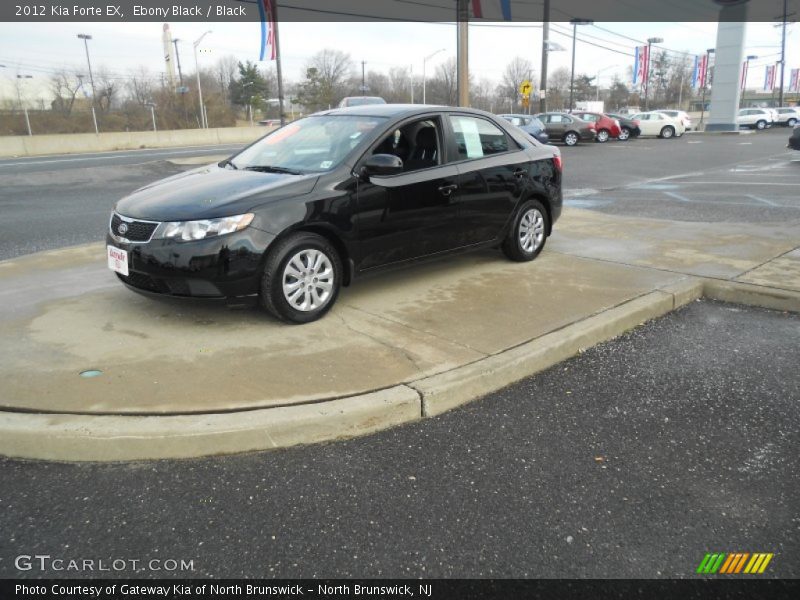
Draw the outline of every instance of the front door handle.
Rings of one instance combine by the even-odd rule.
[[[445,197],[449,197],[457,188],[457,184],[450,184],[448,185],[443,185],[437,188]]]
[[[528,172],[524,169],[516,169],[513,174],[516,178],[520,178],[524,177],[527,173]]]

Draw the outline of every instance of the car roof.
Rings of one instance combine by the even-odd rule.
[[[497,118],[497,115],[481,110],[462,107],[453,107],[438,105],[408,104],[371,104],[358,106],[333,109],[317,112],[313,116],[329,115],[334,116],[372,116],[392,118],[426,114],[432,112],[443,112],[466,113]]]

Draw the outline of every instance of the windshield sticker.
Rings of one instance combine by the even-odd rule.
[[[320,168],[323,169],[328,169],[332,166],[333,162],[334,161],[327,160],[326,161],[322,161],[320,164]]]
[[[350,136],[350,139],[356,139],[362,135],[362,132],[358,131],[357,131]]]

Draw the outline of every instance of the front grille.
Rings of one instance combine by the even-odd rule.
[[[169,289],[163,281],[159,279],[155,279],[145,274],[130,271],[128,276],[117,273],[117,275],[121,281],[135,288],[157,293],[170,293]]]
[[[145,242],[149,241],[158,225],[158,223],[128,219],[124,219],[114,212],[111,219],[110,228],[112,236],[132,242]],[[127,231],[121,232],[120,228],[123,224],[127,227]]]

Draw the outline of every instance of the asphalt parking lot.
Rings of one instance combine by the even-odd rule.
[[[800,577],[800,524],[797,471],[800,316],[711,302],[697,302],[476,402],[433,419],[349,441],[263,453],[198,460],[125,464],[63,464],[0,460],[0,577],[39,577],[46,573],[15,570],[14,557],[20,554],[102,558],[119,557],[194,560],[195,571],[176,575],[231,577],[567,577],[622,578],[692,577],[706,551],[775,553],[765,577]],[[166,573],[128,573],[118,575],[162,576]]]
[[[800,197],[794,187],[800,172],[800,153],[785,149],[790,130],[782,127],[741,136],[688,134],[676,139],[641,138],[624,143],[584,144],[571,148],[560,146],[565,163],[564,191],[567,205],[614,214],[682,220],[751,222],[780,221],[800,218]],[[118,199],[145,184],[190,168],[169,163],[170,158],[231,153],[233,146],[196,149],[139,151],[96,155],[0,160],[0,210],[5,218],[0,223],[0,261],[33,252],[103,240],[111,208]]]

